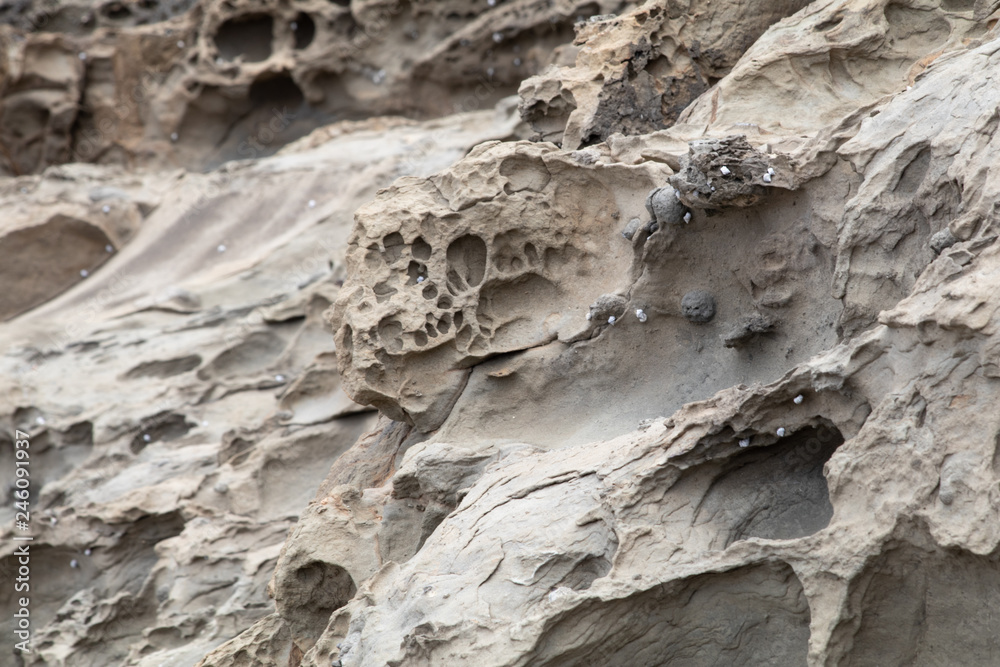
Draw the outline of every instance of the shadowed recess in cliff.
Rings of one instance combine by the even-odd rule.
[[[792,539],[812,534],[828,526],[833,511],[823,470],[825,464],[844,440],[839,431],[830,425],[798,431],[768,447],[754,448],[740,453],[720,464],[716,476],[700,504],[694,518],[694,525],[706,523],[721,527],[718,535],[709,548],[722,549],[737,541],[753,537],[765,539]]]
[[[789,565],[779,562],[768,562],[674,581],[619,600],[589,600],[554,618],[543,631],[534,649],[521,664],[543,667],[573,667],[586,664],[625,665],[644,667],[679,664],[689,667],[711,667],[719,665],[805,665],[808,648],[810,613],[801,584]]]

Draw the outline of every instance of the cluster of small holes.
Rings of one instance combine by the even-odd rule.
[[[401,353],[408,344],[422,348],[431,341],[454,331],[454,342],[458,349],[476,355],[488,354],[495,321],[484,312],[483,303],[469,322],[462,310],[455,311],[455,298],[480,286],[486,278],[487,260],[499,273],[523,272],[538,268],[548,260],[548,252],[543,256],[532,242],[528,241],[523,233],[515,231],[497,237],[490,249],[481,237],[468,233],[453,240],[446,249],[445,286],[449,292],[441,295],[441,288],[430,273],[428,264],[434,253],[432,246],[421,236],[417,236],[409,244],[400,232],[393,232],[384,236],[379,243],[368,246],[364,256],[365,266],[374,271],[383,271],[388,265],[392,270],[390,275],[372,288],[378,304],[388,301],[401,290],[417,286],[423,299],[433,304],[424,324],[414,331],[404,331],[402,325],[392,317],[385,318],[372,333],[377,336],[385,350],[391,353]]]

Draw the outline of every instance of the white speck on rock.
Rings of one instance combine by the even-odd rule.
[[[44,417],[38,416],[35,420],[37,425],[43,425],[47,422],[46,421]]]
[[[612,325],[616,323],[616,319],[618,319],[613,315],[608,317],[608,324],[610,324]]]
[[[172,142],[176,142],[180,139],[178,133],[174,132],[170,134],[170,138]]]
[[[177,43],[177,47],[181,49],[185,48],[185,42],[182,40],[178,40]]]
[[[87,58],[87,54],[84,52],[80,52],[78,55],[78,56],[81,61],[85,61]]]
[[[763,177],[763,181],[767,183],[771,183],[772,179],[771,175],[769,174],[764,174]]]
[[[110,210],[110,206],[106,205],[105,204],[102,208],[102,211],[105,213],[109,213],[111,209]]]
[[[309,200],[307,206],[308,204],[308,208],[314,208],[316,205],[316,201],[314,200]]]
[[[691,222],[692,216],[690,212],[686,212],[683,217],[683,219],[686,224]]]
[[[554,602],[560,599],[572,597],[573,593],[572,589],[565,587],[558,587],[548,593],[547,598],[549,602]]]
[[[803,395],[799,394],[792,401],[796,404],[800,404],[802,403],[804,399]]]
[[[425,278],[422,276],[418,276],[416,281],[418,284],[424,282]]]
[[[221,253],[225,252],[227,248],[224,244],[221,244],[217,246],[217,253]]]
[[[85,278],[88,277],[89,273],[86,269],[82,269],[81,271],[80,269],[80,276]]]
[[[79,564],[77,560],[73,558],[70,562],[70,567],[74,569],[78,568]]]
[[[724,166],[720,167],[720,171],[722,175],[727,176],[731,174],[731,172],[728,167]]]
[[[739,446],[742,448],[748,447],[750,443],[750,438],[744,438],[739,440]]]
[[[786,433],[786,432],[785,428],[781,427],[777,429],[776,433],[778,437],[784,437]]]
[[[499,43],[502,42],[503,38],[503,34],[499,32],[494,32],[492,36],[492,38],[495,43]]]
[[[647,322],[648,317],[646,313],[645,313],[643,309],[636,309],[635,313],[638,320],[643,323]]]
[[[112,245],[109,244],[105,246],[105,251],[108,253],[112,253],[114,249]]]
[[[284,382],[285,380],[285,376],[278,374],[279,375],[275,375],[274,379],[279,382]]]
[[[92,550],[90,548],[86,548],[88,549],[85,549],[84,553],[86,556],[90,556],[92,554]]]
[[[151,436],[148,434],[143,434],[143,440],[146,442],[150,442],[151,440]]]
[[[589,321],[592,320],[592,313],[590,312],[589,311],[586,315],[586,319]]]

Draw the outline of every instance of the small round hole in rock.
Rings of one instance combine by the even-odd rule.
[[[116,1],[108,3],[102,7],[100,11],[102,15],[111,20],[124,20],[131,16],[131,10],[121,2]]]
[[[268,105],[281,106],[296,110],[304,101],[304,95],[287,71],[276,74],[264,74],[255,79],[249,88],[249,99],[255,106]]]
[[[316,30],[315,24],[311,17],[305,12],[301,12],[297,15],[293,26],[293,30],[295,41],[295,48],[300,50],[308,47],[312,42],[315,36]]]
[[[270,15],[262,14],[251,14],[227,20],[219,28],[215,36],[215,43],[221,57],[227,60],[234,60],[241,55],[246,62],[260,62],[268,59],[272,53],[273,20]]]
[[[412,256],[416,259],[425,261],[429,259],[433,250],[430,245],[420,237],[417,237],[412,244]]]

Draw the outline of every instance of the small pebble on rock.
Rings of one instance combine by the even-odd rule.
[[[681,302],[682,315],[689,321],[695,323],[706,323],[710,321],[714,318],[716,311],[716,305],[713,297],[709,292],[701,290],[694,290],[684,295]]]

